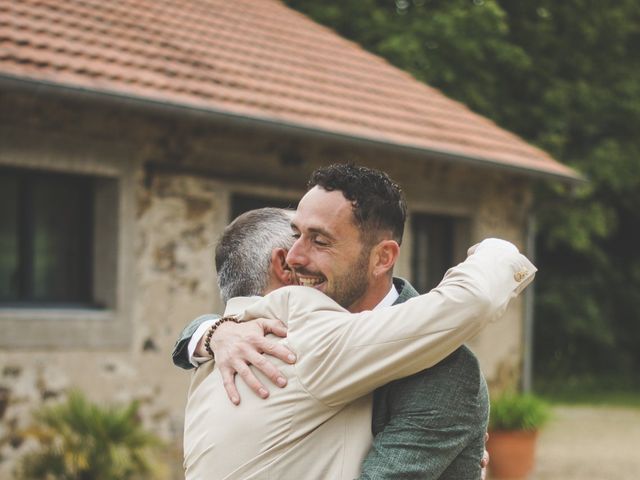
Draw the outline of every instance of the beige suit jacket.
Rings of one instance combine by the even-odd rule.
[[[510,244],[484,241],[464,262],[448,271],[440,285],[430,292],[397,306],[351,314],[320,292],[309,287],[284,287],[264,297],[236,298],[229,301],[225,315],[236,314],[243,320],[255,318],[277,318],[288,324],[288,337],[281,340],[299,357],[295,366],[276,362],[290,381],[285,389],[274,389],[267,400],[258,399],[242,382],[238,382],[242,401],[238,407],[228,401],[219,372],[211,362],[203,364],[193,374],[186,411],[184,449],[186,478],[190,480],[233,479],[355,479],[359,474],[360,466],[371,444],[371,391],[393,380],[410,375],[436,364],[476,334],[482,327],[502,314],[511,298],[518,294],[533,278],[535,267]]]

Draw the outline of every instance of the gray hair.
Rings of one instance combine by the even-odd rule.
[[[218,284],[222,298],[225,303],[231,298],[241,296],[263,295],[269,281],[269,272],[272,251],[276,248],[282,248],[288,250],[294,242],[291,226],[293,211],[279,208],[263,208],[246,212],[239,216],[230,224],[226,227],[215,249],[215,263],[218,277]]]

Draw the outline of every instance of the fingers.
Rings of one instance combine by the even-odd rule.
[[[231,369],[226,368],[220,370],[223,381],[223,385],[229,399],[233,404],[238,405],[240,402],[240,396],[235,384],[235,372]]]
[[[274,384],[282,388],[287,385],[287,379],[273,364],[262,355],[255,352],[251,352],[250,357],[250,363],[256,367],[261,372]]]
[[[232,366],[244,382],[248,385],[250,389],[260,397],[264,399],[269,396],[269,391],[262,384],[255,375],[247,364],[242,361],[237,361],[232,364]]]
[[[273,381],[277,385],[281,387],[286,386],[287,381],[285,377],[280,373],[278,369],[265,359],[260,353],[252,351],[246,351],[242,358],[229,358],[224,367],[220,367],[224,387],[230,401],[236,405],[240,404],[240,395],[235,383],[237,374],[241,379],[255,394],[264,399],[269,396],[269,391],[260,381],[253,372],[249,365],[253,364]]]
[[[282,388],[287,385],[287,380],[285,376],[266,356],[259,353],[260,351],[264,351],[272,355],[276,354],[275,349],[279,347],[279,346],[271,342],[265,341],[270,345],[264,345],[264,348],[261,347],[258,352],[252,351],[247,352],[248,363],[254,366],[270,380],[274,384]],[[279,355],[281,356],[291,354],[286,348]]]
[[[240,395],[235,383],[237,374],[261,399],[269,397],[269,391],[256,376],[250,367],[252,365],[272,382],[279,387],[287,386],[287,378],[263,354],[273,356],[287,363],[295,363],[296,355],[283,345],[278,344],[272,338],[264,338],[265,334],[272,333],[285,338],[287,331],[286,326],[278,320],[262,319],[255,321],[239,324],[227,322],[220,326],[212,338],[212,348],[215,354],[216,364],[221,373],[225,390],[230,400],[236,405],[240,403]]]
[[[487,467],[490,461],[489,453],[488,452],[485,447],[481,461],[481,480],[486,480],[487,474]],[[485,440],[485,444],[489,438],[489,434],[485,432],[484,442]]]
[[[483,455],[481,462],[481,467],[486,468],[487,467],[490,461],[489,451],[485,447]],[[485,433],[484,441],[486,445],[487,440],[488,442],[489,436],[488,432],[485,432]]]
[[[485,449],[483,456],[481,460],[481,467],[484,468],[488,466],[490,459],[488,451]]]
[[[268,338],[261,337],[254,340],[254,346],[261,351],[266,354],[277,358],[286,363],[293,364],[296,360],[295,354],[285,346]]]
[[[287,328],[285,324],[279,320],[275,319],[260,319],[258,322],[262,327],[265,335],[271,333],[283,338],[287,336]]]

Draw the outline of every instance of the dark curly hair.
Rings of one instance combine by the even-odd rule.
[[[327,191],[341,191],[344,196],[352,205],[355,222],[360,231],[363,241],[371,245],[381,240],[386,232],[390,233],[393,240],[401,244],[406,216],[406,204],[402,190],[386,173],[366,167],[349,164],[334,164],[329,166],[317,168],[312,174],[307,185],[308,189],[317,186]]]

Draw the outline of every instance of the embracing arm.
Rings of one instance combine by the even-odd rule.
[[[202,315],[194,320],[182,330],[174,346],[172,357],[173,363],[177,366],[184,369],[191,369],[195,367],[191,360],[188,346],[194,334],[198,331],[200,326],[207,322],[211,323],[220,318],[218,315]]]
[[[286,287],[270,294],[245,311],[246,318],[285,316],[288,321],[288,341],[298,352],[297,372],[308,391],[329,405],[338,405],[359,397],[390,381],[410,375],[436,364],[480,331],[489,321],[494,320],[504,312],[508,304],[532,279],[536,269],[511,243],[489,238],[471,250],[467,260],[448,271],[440,285],[430,292],[393,307],[351,315],[318,291],[303,287]]]
[[[215,330],[211,339],[211,346],[216,356],[217,365],[222,374],[225,387],[230,400],[237,404],[241,401],[234,382],[236,373],[261,397],[266,398],[269,394],[268,390],[251,371],[248,365],[253,365],[270,379],[276,385],[280,387],[286,386],[287,381],[285,376],[261,354],[266,353],[289,363],[295,363],[295,354],[272,338],[265,337],[266,334],[272,333],[280,337],[287,337],[286,327],[278,319],[260,319],[239,324],[228,322],[221,325]],[[210,355],[204,350],[204,338],[208,330],[220,317],[219,315],[204,315],[195,319],[184,328],[175,344],[172,354],[173,364],[184,369],[192,369],[204,362],[210,360]]]

